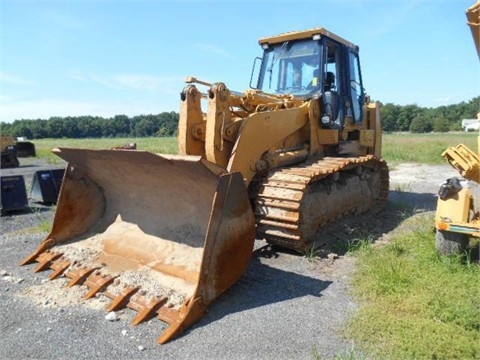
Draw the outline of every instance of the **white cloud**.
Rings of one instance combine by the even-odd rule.
[[[434,101],[435,104],[440,105],[448,105],[453,103],[454,101],[451,96],[444,96],[446,97],[436,98]]]
[[[221,48],[212,45],[199,43],[192,45],[204,52],[211,53],[222,56],[229,59],[233,58],[233,56],[227,51]]]
[[[123,73],[108,75],[102,75],[95,73],[87,73],[79,71],[71,71],[68,75],[68,77],[74,80],[84,82],[89,82],[101,85],[112,89],[121,90],[150,91],[150,92],[157,91],[164,93],[171,93],[167,90],[175,86],[176,87],[183,82],[183,78],[177,77],[166,77],[144,74],[135,74]]]
[[[122,89],[122,88],[119,84],[112,80],[112,78],[107,76],[104,76],[96,74],[92,74],[87,77],[87,81],[102,85],[109,88],[116,89]]]
[[[137,90],[147,90],[152,91],[156,90],[166,83],[171,81],[171,79],[156,76],[133,74],[118,74],[113,77],[113,80],[120,85],[126,88]]]
[[[385,35],[389,33],[394,29],[402,25],[409,17],[413,13],[418,10],[419,5],[421,4],[421,0],[408,0],[410,1],[399,2],[394,16],[386,16],[378,20],[376,24],[369,29],[370,35],[376,38]]]
[[[118,101],[104,101],[100,102],[90,101],[78,101],[67,99],[47,98],[35,100],[15,100],[4,95],[1,99],[0,114],[0,121],[7,122],[23,119],[47,119],[53,116],[90,116],[112,117],[119,114],[123,114],[129,116],[133,116],[143,114],[157,114],[164,111],[178,111],[178,101],[174,102],[173,99],[169,99],[165,98],[163,102],[150,103],[138,101],[124,102]]]
[[[50,8],[44,11],[41,15],[41,17],[45,25],[52,26],[52,25],[62,29],[84,29],[88,27],[88,26],[85,22],[81,20],[76,16],[74,16],[70,13],[64,12],[57,9]]]
[[[88,80],[88,78],[83,72],[75,70],[76,71],[70,71],[67,75],[67,77],[74,80],[83,82],[87,82]]]
[[[7,83],[15,85],[23,85],[30,86],[35,84],[32,80],[24,78],[20,76],[6,73],[2,71],[0,71],[0,81],[3,83]]]

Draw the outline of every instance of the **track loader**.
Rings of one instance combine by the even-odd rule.
[[[200,319],[210,303],[239,279],[245,272],[252,254],[255,239],[303,252],[312,246],[316,232],[321,226],[342,216],[367,210],[384,203],[388,192],[388,169],[381,157],[381,127],[378,104],[370,101],[363,87],[357,46],[323,28],[318,28],[260,39],[264,57],[255,60],[251,81],[257,83],[242,93],[232,91],[223,83],[210,83],[191,77],[182,92],[178,133],[179,155],[157,154],[141,151],[57,148],[52,151],[68,162],[51,232],[33,255],[24,260],[22,264],[38,263],[36,270],[52,269],[51,279],[62,275],[72,279],[69,285],[82,284],[88,287],[87,298],[102,294],[112,299],[109,312],[126,306],[139,312],[134,324],[156,317],[170,324],[158,341],[163,344]]]
[[[480,209],[478,187],[480,183],[480,134],[477,139],[479,149],[475,152],[463,144],[447,148],[442,154],[446,161],[459,172],[462,178],[455,177],[446,180],[440,187],[435,217],[436,239],[436,250],[443,255],[452,255],[462,253],[468,248],[469,238],[480,238]],[[466,10],[467,23],[470,28],[479,59],[480,59],[480,1]],[[480,123],[480,111],[477,116]]]

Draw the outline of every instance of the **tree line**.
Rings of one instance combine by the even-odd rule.
[[[0,134],[16,137],[22,136],[31,139],[54,138],[94,138],[147,137],[155,136],[160,137],[171,136],[175,136],[178,126],[179,114],[173,111],[171,112],[165,112],[155,115],[140,115],[131,117],[124,115],[117,115],[111,118],[106,118],[95,116],[83,116],[51,117],[48,119],[38,119],[32,120],[28,119],[16,120],[11,123],[0,122]]]
[[[175,136],[177,131],[179,116],[177,112],[171,111],[153,115],[141,115],[130,117],[123,115],[117,115],[111,118],[89,116],[65,117],[51,117],[47,119],[40,119],[32,120],[28,119],[16,120],[11,123],[0,122],[0,134],[17,137],[22,136],[30,139],[53,138],[104,138],[127,137]],[[477,114],[480,110],[480,95],[467,102],[433,108],[427,108],[414,105],[398,105],[391,103],[381,104],[380,111],[384,132],[408,131],[420,133],[429,132],[443,132],[461,130],[461,119],[475,119]]]
[[[387,132],[408,131],[417,133],[457,131],[461,129],[461,119],[476,119],[478,111],[480,113],[480,95],[467,102],[433,108],[420,107],[416,105],[405,105],[403,106],[390,103],[382,104],[380,109],[383,131]]]

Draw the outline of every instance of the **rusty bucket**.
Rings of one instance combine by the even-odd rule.
[[[65,275],[72,280],[67,286],[84,285],[88,287],[87,298],[102,294],[112,299],[107,310],[111,312],[126,306],[138,312],[134,325],[156,316],[170,325],[159,339],[160,344],[169,341],[202,317],[208,304],[238,280],[245,272],[252,253],[255,234],[254,217],[241,173],[228,173],[223,169],[196,156],[161,155],[143,151],[113,150],[96,150],[60,148],[53,151],[68,163],[60,193],[52,230],[34,254],[23,260],[22,265],[38,262],[37,271],[51,269],[50,279]]]

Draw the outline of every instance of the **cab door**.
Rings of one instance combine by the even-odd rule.
[[[348,84],[350,91],[349,97],[352,105],[351,110],[353,119],[356,124],[363,122],[364,118],[363,104],[365,95],[364,90],[362,83],[359,58],[358,53],[350,50],[348,58],[349,66],[349,84]]]

